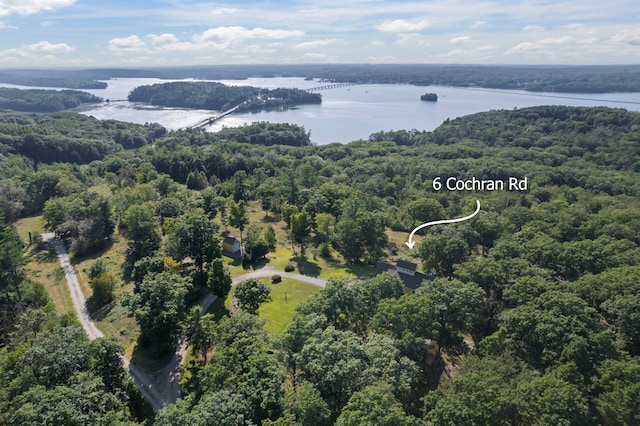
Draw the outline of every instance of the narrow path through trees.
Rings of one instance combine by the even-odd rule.
[[[85,298],[63,242],[55,237],[54,233],[47,233],[42,235],[43,241],[50,243],[55,250],[63,271],[77,316],[80,323],[90,340],[93,340],[105,336],[96,326],[89,316]],[[123,356],[121,356],[123,363],[130,373],[147,401],[153,408],[156,411],[166,404],[166,398],[157,390],[153,380]]]

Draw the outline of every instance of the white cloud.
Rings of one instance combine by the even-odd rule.
[[[321,59],[325,60],[328,59],[329,56],[325,53],[316,53],[308,52],[303,55],[304,58],[311,59]]]
[[[468,62],[480,62],[489,60],[495,58],[495,56],[493,53],[496,49],[496,47],[492,45],[485,45],[477,48],[468,50],[464,49],[455,49],[448,52],[443,59],[455,58],[456,61],[461,60]]]
[[[29,53],[48,55],[62,55],[73,52],[75,49],[66,43],[50,43],[47,41],[42,41],[35,44],[31,44],[26,47]]]
[[[462,36],[458,37],[452,38],[449,40],[449,43],[458,45],[461,44],[465,44],[471,41],[473,39],[469,36]]]
[[[57,8],[70,6],[75,3],[76,0],[0,0],[0,16],[6,16],[14,14],[25,15],[29,15],[44,11],[49,11]]]
[[[539,32],[544,31],[545,29],[545,27],[537,25],[526,25],[523,29],[524,31]]]
[[[74,52],[74,48],[65,43],[50,43],[46,41],[42,41],[34,44],[26,45],[16,48],[10,49],[0,52],[0,59],[12,61],[17,58],[38,59],[55,59],[56,57]]]
[[[212,50],[224,50],[228,46],[211,43],[207,45],[199,44],[191,42],[177,42],[175,43],[169,43],[161,45],[154,47],[154,50],[158,52],[190,52],[207,49]]]
[[[488,22],[487,21],[479,20],[474,22],[473,22],[470,27],[473,29],[477,29],[482,27],[488,24]]]
[[[427,46],[431,46],[431,44],[428,37],[418,34],[402,34],[394,44],[403,44],[407,45],[414,44],[421,47]]]
[[[538,44],[531,42],[523,42],[509,49],[504,53],[509,54],[516,54],[526,52],[530,52],[539,50],[543,47]]]
[[[632,29],[620,31],[610,38],[615,42],[628,44],[636,46],[640,46],[640,29],[634,28],[636,29]]]
[[[402,19],[392,20],[386,20],[380,24],[375,27],[378,30],[384,32],[403,33],[419,31],[423,30],[431,25],[431,21],[427,18],[423,18],[418,20],[406,20]]]
[[[571,24],[565,25],[561,27],[561,28],[569,30],[577,30],[582,29],[586,26],[583,24],[577,23],[573,23]]]
[[[258,53],[262,52],[262,48],[260,46],[256,45],[249,45],[243,50],[247,53]]]
[[[371,63],[394,63],[398,60],[393,56],[367,56],[367,61]]]
[[[232,26],[230,27],[218,27],[209,29],[193,37],[194,42],[201,43],[206,43],[210,42],[217,43],[231,43],[248,39],[286,39],[304,36],[304,31],[296,30],[291,30],[267,29],[258,27],[253,29],[249,29],[242,26]]]
[[[140,52],[146,50],[146,44],[136,35],[132,35],[125,38],[114,38],[110,40],[108,44],[108,48],[110,51],[133,52]]]
[[[269,54],[273,53],[277,51],[276,49],[266,49],[261,46],[253,44],[246,47],[245,46],[244,52],[254,54]]]
[[[301,49],[303,50],[314,49],[321,46],[325,46],[329,45],[343,42],[343,40],[334,38],[332,39],[328,39],[311,41],[298,44],[293,47],[296,49]]]
[[[570,43],[575,41],[572,37],[568,36],[564,36],[560,37],[552,38],[548,38],[538,41],[539,44],[548,46],[549,45],[562,45]]]
[[[153,43],[153,47],[148,47],[136,34],[125,38],[116,38],[111,40],[108,47],[110,51],[127,52],[191,52],[203,50],[226,52],[236,49],[241,42],[248,40],[284,40],[305,35],[303,31],[256,28],[250,29],[240,26],[224,27],[211,28],[201,33],[193,35],[190,41],[181,42],[174,34],[150,34],[145,37]],[[276,50],[263,48],[255,43],[246,47],[247,51],[253,53],[260,51],[264,53],[272,53]],[[281,45],[283,42],[273,42],[266,45],[271,48]]]
[[[61,43],[53,44],[46,41],[42,41],[35,44],[28,45],[23,48],[27,53],[32,54],[36,54],[59,55],[66,54],[74,52],[75,50],[74,48],[65,43]]]
[[[173,34],[167,33],[166,33],[158,35],[156,34],[148,34],[146,37],[150,39],[154,44],[176,43],[178,42],[178,41],[177,37]]]
[[[214,15],[225,15],[238,13],[242,10],[234,8],[219,8],[221,9],[216,9],[211,13]]]

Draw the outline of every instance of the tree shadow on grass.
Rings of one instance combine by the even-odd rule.
[[[322,269],[317,263],[310,261],[305,257],[295,257],[289,260],[293,262],[297,263],[298,270],[300,274],[313,277],[317,277],[321,274]]]
[[[117,302],[114,300],[106,304],[103,303],[92,295],[86,302],[87,309],[89,316],[92,321],[100,321],[104,320],[111,311]]]
[[[71,259],[73,264],[76,265],[83,262],[93,260],[100,258],[108,253],[114,245],[114,241],[111,239],[109,239],[104,241],[99,247],[93,250],[88,253],[76,254],[68,253]],[[70,251],[67,249],[68,252]]]
[[[265,215],[262,220],[265,223],[275,223],[280,221],[281,220],[273,216],[267,215]]]
[[[220,321],[223,318],[230,315],[230,311],[226,308],[225,303],[225,298],[218,297],[211,305],[208,309],[206,313],[213,315],[216,322]]]
[[[257,261],[244,265],[243,266],[243,270],[247,271],[260,269],[268,265],[271,261],[270,259],[265,257],[265,258],[258,259]],[[239,265],[242,263],[240,261]],[[235,261],[234,264],[235,266]]]
[[[38,263],[49,263],[57,261],[57,254],[53,246],[47,244],[47,246],[37,251],[34,251],[31,256],[34,261]]]
[[[361,264],[346,264],[337,259],[333,258],[331,259],[327,259],[327,263],[332,267],[330,268],[340,269],[359,278],[363,278],[367,279],[375,277],[375,267],[369,265]]]

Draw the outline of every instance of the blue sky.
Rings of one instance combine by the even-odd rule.
[[[546,0],[524,1],[486,0],[433,0],[422,1],[342,0],[234,1],[212,2],[189,0],[144,1],[100,0],[0,0],[0,67],[84,66],[89,67],[265,63],[440,63],[483,64],[640,64],[640,3],[636,0]]]

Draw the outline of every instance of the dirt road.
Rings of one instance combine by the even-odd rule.
[[[270,277],[276,274],[285,277],[309,283],[323,288],[326,286],[327,280],[295,273],[277,271],[268,265],[236,277],[232,280],[234,285],[242,281],[252,278],[259,278]]]
[[[93,340],[105,336],[95,325],[88,312],[85,298],[63,242],[55,237],[53,233],[42,234],[43,241],[50,243],[55,250],[63,271],[77,316],[80,323],[90,340]],[[143,395],[156,412],[163,406],[167,404],[162,394],[158,392],[157,387],[152,378],[143,372],[124,357],[121,357],[124,365],[128,370],[140,389]]]

